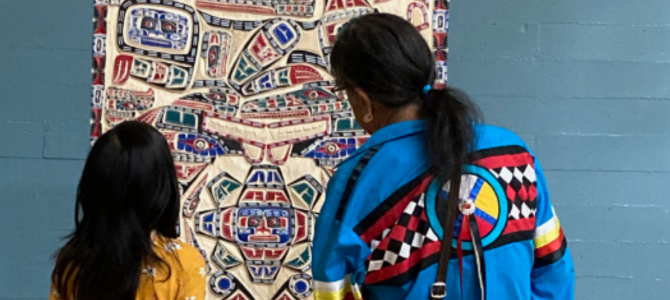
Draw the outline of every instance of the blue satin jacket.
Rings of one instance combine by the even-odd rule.
[[[429,171],[429,162],[425,145],[425,123],[421,121],[408,121],[385,127],[374,134],[362,147],[339,166],[328,186],[326,200],[316,223],[313,260],[314,292],[316,299],[384,299],[429,299],[431,285],[435,282],[442,236],[442,217],[436,213],[437,202],[447,198],[449,185],[439,186]],[[550,200],[543,172],[535,156],[518,136],[505,129],[484,125],[476,125],[477,138],[471,164],[464,166],[459,197],[460,213],[456,223],[448,272],[446,299],[574,299],[574,268],[563,232]]]

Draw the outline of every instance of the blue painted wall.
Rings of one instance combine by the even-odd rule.
[[[670,262],[666,259],[670,249],[670,201],[665,190],[670,179],[670,66],[670,2],[663,0],[624,1],[620,0],[453,0],[451,10],[449,84],[466,90],[480,104],[489,123],[507,127],[519,133],[536,152],[546,172],[552,199],[568,238],[577,272],[577,299],[670,299]]]
[[[482,107],[489,123],[505,126],[521,134],[536,151],[546,170],[555,205],[569,239],[578,274],[577,299],[670,299],[670,264],[667,260],[670,218],[669,207],[663,188],[670,180],[670,160],[664,155],[670,148],[670,128],[665,120],[670,113],[670,4],[665,0],[573,0],[551,1],[523,0],[455,0],[452,4],[450,83],[469,92]],[[72,226],[76,185],[88,147],[90,87],[92,1],[31,0],[27,1],[4,1],[0,14],[0,229],[0,299],[46,299],[52,265],[50,258]]]
[[[46,299],[49,295],[50,273],[53,267],[51,257],[62,242],[60,238],[69,233],[73,226],[76,185],[82,169],[88,145],[91,92],[90,88],[91,76],[92,25],[93,1],[68,1],[33,0],[29,1],[3,1],[0,10],[0,299]]]

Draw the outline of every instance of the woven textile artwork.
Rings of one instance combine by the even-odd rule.
[[[93,142],[103,133],[123,121],[138,120],[155,126],[164,134],[173,153],[180,183],[182,210],[180,229],[182,239],[199,249],[207,263],[208,299],[312,299],[311,269],[313,229],[325,197],[325,188],[335,166],[350,155],[367,140],[367,136],[354,119],[344,95],[332,93],[334,83],[329,73],[329,55],[340,29],[351,18],[379,11],[401,15],[414,24],[432,45],[437,62],[438,86],[446,83],[448,19],[448,2],[439,0],[96,0],[94,4],[93,79],[91,138]]]

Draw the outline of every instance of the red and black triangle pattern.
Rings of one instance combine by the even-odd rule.
[[[440,243],[436,235],[432,230],[426,216],[425,203],[425,192],[434,177],[426,173],[414,179],[397,190],[358,224],[354,230],[371,249],[371,253],[366,263],[368,273],[365,280],[365,284],[401,285],[415,278],[420,271],[437,262],[440,247]]]
[[[493,174],[503,189],[508,201],[507,223],[501,237],[486,248],[491,248],[518,241],[532,239],[534,230],[536,226],[537,193],[537,182],[534,157],[527,149],[521,146],[506,146],[502,147],[492,148],[477,151],[472,154],[473,164],[484,168]]]
[[[425,259],[439,252],[440,246],[439,239],[430,227],[425,210],[425,193],[411,200],[400,217],[394,225],[386,230],[378,237],[371,242],[371,254],[366,262],[366,266],[368,273],[365,280],[365,284],[372,284],[398,277],[393,280],[399,282],[401,277],[416,278],[416,273],[423,268],[416,268],[425,264]],[[430,263],[434,263],[431,259]]]

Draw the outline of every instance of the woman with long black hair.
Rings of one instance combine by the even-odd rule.
[[[345,91],[357,122],[372,136],[358,151],[341,164],[329,184],[325,203],[316,224],[313,270],[316,299],[574,299],[574,270],[563,232],[550,202],[544,176],[537,159],[520,138],[505,129],[481,124],[477,107],[464,94],[450,88],[436,89],[430,85],[436,80],[435,62],[429,47],[414,26],[400,17],[386,14],[371,14],[350,20],[339,34],[330,58],[337,89]]]
[[[131,121],[121,123],[98,139],[90,152],[79,184],[75,214],[75,230],[64,247],[59,251],[52,277],[53,286],[50,300],[132,300],[136,299],[169,300],[204,300],[205,288],[205,261],[194,247],[177,241],[178,233],[179,194],[175,166],[166,140],[162,134],[148,124]]]

